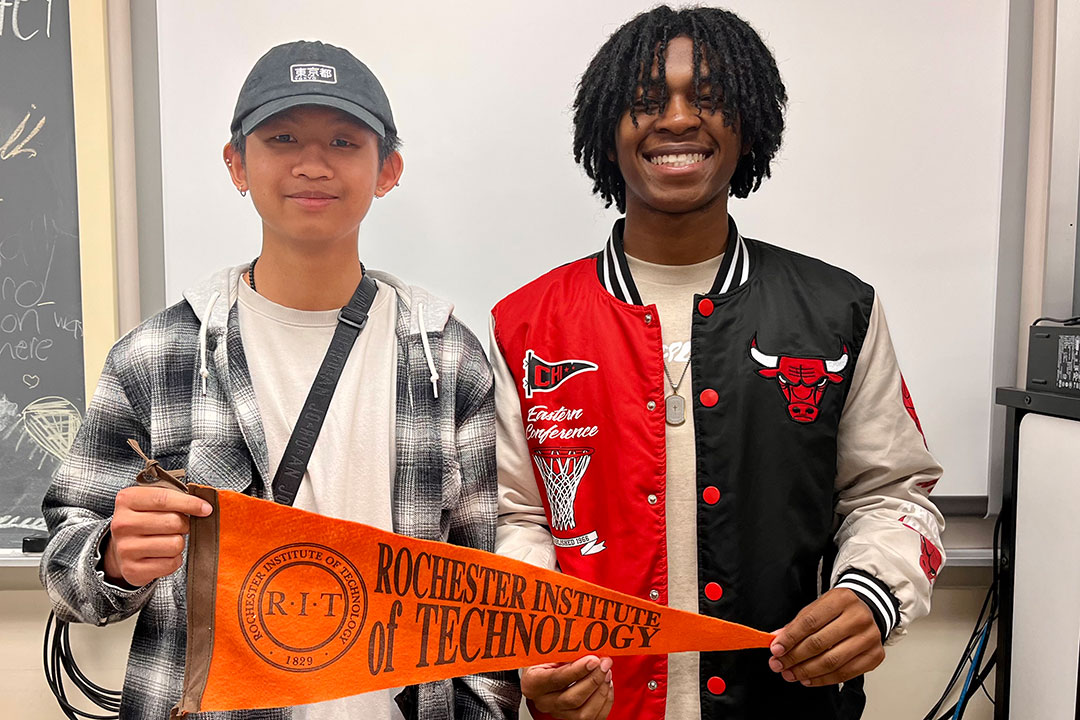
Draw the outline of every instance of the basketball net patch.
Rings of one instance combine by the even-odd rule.
[[[577,491],[591,461],[594,449],[586,447],[542,447],[533,451],[533,459],[541,475],[549,502],[552,530],[564,532],[576,530],[575,506]],[[565,538],[553,535],[553,542],[557,547],[578,548],[583,556],[599,553],[605,549],[604,541],[599,541],[596,530],[575,537]]]

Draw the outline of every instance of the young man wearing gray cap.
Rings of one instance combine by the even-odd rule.
[[[365,270],[358,256],[358,229],[373,202],[395,188],[403,168],[396,128],[384,88],[366,66],[342,48],[315,42],[296,42],[273,48],[256,63],[240,91],[223,160],[240,195],[249,194],[262,220],[262,253],[248,264],[220,271],[118,342],[109,355],[83,426],[43,505],[52,536],[40,574],[61,619],[101,625],[138,614],[124,688],[120,718],[165,718],[181,693],[186,641],[184,548],[189,516],[206,516],[211,508],[195,497],[132,484],[143,463],[125,444],[131,437],[166,468],[185,468],[190,481],[238,491],[416,537],[493,550],[496,505],[493,389],[490,369],[478,340],[451,314],[452,305],[383,273]],[[496,718],[516,716],[519,698],[515,673],[462,678],[405,689],[394,698],[379,692],[297,708],[222,714],[223,718]]]

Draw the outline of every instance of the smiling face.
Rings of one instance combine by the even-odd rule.
[[[380,166],[378,155],[378,136],[366,126],[340,110],[317,106],[301,106],[280,113],[266,120],[247,136],[244,161],[230,144],[225,147],[225,159],[236,187],[250,190],[252,200],[263,222],[265,240],[279,240],[313,247],[338,242],[355,243],[360,223],[367,214],[374,197],[381,197],[395,185],[402,169],[401,156],[395,152]]]
[[[626,207],[628,215],[645,208],[665,213],[678,214],[708,209],[720,203],[725,207],[732,177],[744,149],[738,126],[726,126],[721,107],[722,100],[707,83],[708,67],[701,67],[701,86],[695,89],[693,74],[693,44],[690,38],[681,36],[669,41],[665,58],[666,100],[657,87],[644,95],[639,87],[634,106],[635,124],[629,108],[623,114],[616,129],[615,146],[616,159],[626,187]],[[651,71],[654,78],[660,76],[655,64]]]

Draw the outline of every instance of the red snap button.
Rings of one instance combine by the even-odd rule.
[[[720,500],[720,491],[714,486],[708,486],[703,492],[703,500],[710,505],[714,505]]]
[[[698,307],[699,313],[703,316],[707,317],[711,315],[714,309],[714,304],[709,298],[704,298],[699,302]]]
[[[712,389],[704,389],[700,395],[700,402],[706,407],[712,407],[716,405],[718,401],[718,393]]]
[[[726,689],[726,682],[721,678],[713,675],[707,682],[707,687],[710,692],[715,695],[720,695],[724,693]]]
[[[705,594],[708,599],[713,601],[717,601],[723,596],[723,589],[718,583],[710,582],[705,587]]]

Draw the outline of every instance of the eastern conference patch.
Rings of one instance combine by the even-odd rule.
[[[183,695],[173,714],[267,708],[306,704],[382,689],[550,662],[571,661],[585,654],[629,655],[767,648],[773,636],[741,625],[672,609],[557,573],[474,549],[405,537],[360,524],[334,519],[232,492],[191,484],[187,491],[210,502],[215,511],[206,518],[192,518],[188,557],[188,644]]]

